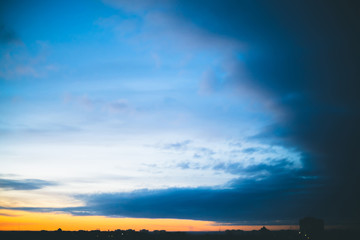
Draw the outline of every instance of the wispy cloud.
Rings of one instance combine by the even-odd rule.
[[[35,53],[31,51],[29,47],[24,44],[19,44],[15,46],[8,46],[3,49],[0,59],[0,77],[7,80],[21,79],[25,77],[39,78],[43,78],[49,76],[50,74],[58,71],[59,67],[58,65],[51,62],[47,59],[48,57],[49,45],[47,42],[37,41],[35,49],[36,49]]]
[[[191,142],[190,140],[184,140],[184,141],[172,143],[166,144],[162,147],[165,149],[170,150],[186,150],[188,146]]]
[[[56,183],[48,181],[37,179],[25,179],[21,180],[7,179],[2,178],[1,180],[0,178],[0,188],[7,190],[35,190],[44,188],[50,186],[56,185]]]
[[[131,105],[127,99],[121,98],[113,100],[110,99],[100,98],[93,97],[86,94],[80,95],[76,95],[68,93],[67,93],[63,95],[63,100],[66,104],[79,106],[85,110],[90,111],[110,113],[133,113],[135,112],[135,108]]]
[[[4,213],[0,213],[0,216],[11,217],[17,217],[20,215],[10,214]],[[0,207],[0,209],[1,209],[1,208]]]

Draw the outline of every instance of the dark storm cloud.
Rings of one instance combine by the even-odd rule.
[[[304,169],[316,171],[320,179],[326,180],[323,190],[327,193],[309,202],[309,208],[322,201],[324,211],[331,211],[334,218],[349,213],[354,217],[360,215],[360,188],[356,187],[360,179],[358,172],[360,165],[359,141],[360,137],[360,80],[359,66],[360,62],[360,3],[355,1],[230,1],[199,1],[179,2],[175,15],[196,25],[209,34],[230,38],[240,42],[246,47],[241,61],[234,59],[232,68],[224,82],[231,88],[240,88],[244,86],[258,93],[267,101],[271,101],[273,110],[280,109],[277,123],[270,126],[255,138],[272,143],[279,143],[297,148],[304,152]],[[248,78],[241,77],[243,69],[247,72]]]
[[[49,186],[56,185],[52,182],[36,179],[28,179],[20,180],[4,179],[0,179],[0,189],[15,190],[35,190],[43,188]]]
[[[225,39],[229,42],[236,42],[233,55],[225,65],[232,65],[225,70],[225,76],[219,76],[210,70],[201,83],[200,90],[209,94],[230,89],[239,94],[249,91],[263,101],[268,108],[276,114],[276,122],[252,138],[298,149],[302,152],[304,169],[287,171],[291,167],[288,162],[282,161],[274,165],[261,164],[244,169],[237,164],[220,164],[216,167],[220,170],[239,175],[239,178],[230,182],[231,189],[224,190],[208,189],[174,189],[136,192],[125,194],[102,194],[83,197],[88,207],[99,214],[138,217],[171,217],[235,222],[245,220],[260,220],[291,219],[295,222],[300,216],[313,215],[324,218],[328,222],[345,223],[350,221],[357,222],[360,214],[360,189],[357,185],[360,180],[358,172],[360,161],[359,141],[360,137],[360,93],[359,69],[360,59],[360,3],[356,1],[284,1],[241,1],[237,0],[215,1],[208,0],[180,1],[167,1],[167,15],[177,23],[194,25],[201,37],[196,39]],[[242,172],[255,173],[267,172],[263,179],[244,179],[240,177]],[[156,5],[159,1],[149,1],[148,5],[138,4],[139,8],[124,8],[130,11],[137,11]],[[185,149],[187,142],[165,146],[169,149]],[[226,48],[218,41],[213,41],[214,48]],[[257,151],[260,149],[247,149],[248,153]],[[189,164],[183,164],[183,168],[189,168]]]
[[[297,224],[298,219],[304,216],[313,215],[326,219],[326,224],[340,224],[342,219],[353,223],[354,213],[346,212],[341,212],[341,219],[332,217],[332,212],[326,211],[326,204],[318,200],[320,196],[330,196],[323,188],[325,182],[317,177],[318,173],[301,169],[287,172],[288,162],[279,160],[279,164],[271,166],[262,164],[257,165],[236,171],[239,177],[232,180],[223,188],[175,188],[156,190],[150,190],[146,189],[122,193],[107,193],[80,195],[73,196],[84,203],[84,207],[56,208],[2,208],[38,212],[67,212],[74,215],[89,216],[98,215],[112,217],[159,218],[167,218],[209,220],[231,225],[242,224]],[[243,171],[257,173],[265,170],[267,174],[259,178],[244,178],[241,173]]]
[[[172,218],[206,220],[211,220],[231,224],[259,224],[266,222],[274,224],[278,220],[287,224],[296,224],[298,217],[303,215],[317,213],[312,209],[307,207],[309,200],[317,194],[320,187],[320,183],[310,178],[304,178],[300,171],[294,177],[282,172],[275,177],[271,177],[264,180],[249,180],[239,179],[235,180],[231,183],[234,188],[223,189],[201,188],[174,188],[162,190],[141,190],[128,193],[108,193],[78,196],[87,206],[73,209],[62,209],[76,215],[99,215],[115,217],[164,218]]]
[[[12,208],[10,209],[39,212],[46,212],[59,211],[68,212],[74,215],[97,215],[113,217],[158,218],[197,219],[198,220],[210,220],[228,224],[262,224],[266,223],[271,224],[296,224],[299,216],[304,216],[308,214],[313,214],[315,209],[310,209],[306,207],[310,198],[318,194],[319,184],[311,179],[298,178],[298,176],[290,177],[285,175],[278,178],[264,181],[246,180],[242,179],[234,180],[233,184],[236,188],[221,189],[203,188],[174,188],[159,190],[140,190],[128,193],[108,193],[76,196],[78,199],[84,201],[85,207],[61,208]],[[282,181],[286,180],[285,185]]]
[[[156,190],[150,190],[146,189],[123,193],[106,193],[73,196],[84,203],[84,207],[62,208],[12,208],[10,209],[40,212],[62,211],[77,215],[97,215],[113,217],[159,218],[168,218],[210,220],[228,224],[296,224],[299,217],[313,215],[324,218],[328,217],[327,223],[338,223],[335,219],[331,219],[330,214],[322,209],[322,202],[316,202],[316,207],[309,205],[323,193],[322,188],[324,182],[317,179],[317,173],[301,170],[294,170],[290,172],[286,169],[289,163],[280,160],[273,166],[261,164],[245,168],[223,165],[222,171],[232,171],[239,176],[230,182],[223,188],[175,188]],[[261,177],[251,178],[243,177],[242,173],[251,173],[256,174],[266,171]],[[344,218],[350,217],[345,214]]]

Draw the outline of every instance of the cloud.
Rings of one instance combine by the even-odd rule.
[[[355,204],[354,199],[360,200],[360,191],[353,185],[360,180],[357,172],[360,156],[356,146],[360,135],[360,127],[358,123],[360,119],[359,96],[353,89],[360,89],[359,80],[359,73],[353,62],[359,62],[360,56],[359,44],[354,43],[360,40],[360,34],[351,30],[359,18],[352,9],[358,9],[358,4],[349,8],[345,3],[336,2],[326,3],[326,8],[320,7],[320,3],[309,6],[304,4],[298,4],[298,9],[283,2],[281,4],[284,11],[279,13],[276,9],[276,3],[273,7],[259,5],[260,11],[266,10],[269,14],[277,14],[279,19],[285,19],[282,13],[291,16],[277,33],[275,26],[269,28],[273,33],[268,36],[262,32],[268,24],[276,24],[276,18],[272,19],[267,23],[261,24],[251,30],[253,37],[262,35],[264,40],[257,43],[254,48],[262,51],[262,55],[250,56],[244,62],[246,70],[250,73],[253,84],[266,93],[269,98],[282,109],[285,114],[278,118],[278,122],[268,127],[259,137],[259,141],[281,141],[286,144],[295,146],[307,153],[306,164],[309,168],[318,169],[322,176],[328,180],[326,186],[328,192],[339,196],[333,199],[320,198],[327,202],[333,202],[332,208],[342,211],[344,203],[349,204]],[[359,208],[353,206],[355,211],[360,213]],[[242,25],[241,21],[233,23]]]
[[[201,94],[211,94],[218,91],[223,87],[222,85],[222,81],[220,77],[216,75],[216,74],[213,70],[209,70],[205,72],[204,72],[201,80],[199,90]]]
[[[253,147],[249,147],[251,148],[246,148],[242,150],[242,152],[250,154],[258,152],[260,152],[264,149]]]
[[[298,172],[301,168],[294,166],[294,163],[286,159],[266,159],[263,163],[247,165],[241,162],[219,162],[211,168],[216,171],[221,171],[233,174],[241,177],[241,179],[251,179],[260,180],[258,179],[264,180],[268,178],[273,179],[284,174],[293,174]]]
[[[219,46],[222,47],[221,51],[231,52],[235,49],[238,49],[243,47],[239,42],[225,36],[220,36],[204,30],[202,27],[187,19],[181,13],[183,7],[187,7],[186,3],[177,0],[171,1],[154,0],[148,1],[139,0],[130,3],[126,1],[108,0],[103,1],[109,5],[129,14],[134,19],[141,19],[141,21],[136,21],[141,30],[138,34],[130,34],[135,42],[140,39],[149,43],[153,43],[151,45],[155,50],[164,49],[171,52],[175,45],[177,50],[181,49],[186,50],[193,50],[206,49],[212,51],[217,51]],[[125,23],[122,21],[118,21],[112,16],[112,24],[116,30]],[[146,46],[151,46],[148,43]]]
[[[224,42],[230,40],[246,48],[230,48],[234,54],[231,59],[223,62],[222,68],[224,72],[221,79],[216,75],[216,71],[210,69],[200,82],[201,91],[211,93],[224,89],[233,89],[235,94],[242,98],[244,94],[251,99],[257,99],[265,108],[274,114],[275,120],[251,139],[266,143],[294,147],[303,152],[304,169],[317,172],[318,176],[314,181],[326,180],[322,187],[324,195],[316,194],[307,207],[312,208],[319,202],[323,202],[321,209],[325,212],[333,211],[334,216],[342,214],[352,208],[353,213],[360,215],[360,209],[357,204],[360,200],[360,190],[356,185],[360,180],[358,172],[360,166],[358,144],[360,137],[360,96],[358,92],[360,88],[358,64],[360,60],[360,35],[358,29],[359,16],[357,12],[360,6],[357,1],[319,1],[310,3],[301,1],[295,3],[287,1],[266,2],[262,1],[239,1],[235,0],[221,1],[198,1],[175,1],[176,11],[172,10],[161,16],[174,21],[165,21],[170,25],[178,21],[185,31],[179,31],[183,37],[177,38],[187,43],[189,39],[194,46],[200,46],[196,43],[208,41],[213,48],[227,52]],[[261,166],[253,170],[259,171]],[[266,170],[270,166],[262,166]]]
[[[183,140],[185,141],[178,142],[167,144],[166,143],[163,147],[163,149],[170,150],[186,150],[188,146],[191,142],[190,140]]]
[[[213,187],[183,188],[154,189],[152,190],[144,189],[127,192],[103,193],[79,195],[72,196],[85,204],[79,207],[51,208],[2,208],[7,209],[41,212],[66,212],[74,215],[118,217],[151,218],[171,218],[215,221],[219,223],[232,225],[255,224],[296,224],[299,218],[309,215],[324,218],[327,224],[339,224],[343,222],[356,223],[358,219],[351,206],[343,208],[339,215],[334,216],[334,211],[328,212],[329,203],[318,200],[321,196],[332,197],[336,200],[340,200],[342,196],[333,196],[328,194],[323,187],[326,183],[323,178],[319,180],[317,172],[300,169],[287,171],[287,162],[281,160],[276,166],[260,165],[250,167],[245,171],[257,173],[263,171],[268,171],[267,177],[259,178],[244,178],[239,171],[237,177],[223,186]]]
[[[159,218],[171,218],[205,220],[210,220],[230,224],[260,224],[266,222],[270,224],[275,224],[280,220],[288,224],[295,224],[299,218],[307,214],[317,214],[316,209],[312,209],[307,206],[310,198],[316,196],[318,188],[318,183],[314,183],[311,179],[305,179],[284,175],[281,179],[269,181],[240,180],[233,186],[237,187],[223,189],[205,188],[174,188],[158,190],[140,190],[124,193],[105,193],[76,196],[86,204],[82,207],[49,209],[37,208],[21,208],[21,210],[32,211],[62,211],[71,213],[74,215],[98,215],[112,217]]]
[[[123,111],[129,110],[129,104],[127,100],[125,99],[120,99],[115,101],[114,101],[110,103],[109,104],[109,108],[111,112],[115,112],[116,113],[121,112],[125,112]]]
[[[0,43],[3,44],[11,44],[9,43],[18,44],[22,44],[22,42],[16,33],[5,26],[4,24],[0,23]]]
[[[231,224],[260,224],[266,222],[270,224],[276,224],[279,220],[283,223],[290,224],[295,224],[299,218],[308,215],[323,217],[328,224],[337,224],[345,221],[353,223],[357,221],[357,216],[351,207],[345,207],[340,214],[335,216],[333,212],[326,211],[328,204],[318,200],[323,196],[330,196],[323,190],[324,181],[317,178],[316,173],[302,170],[290,172],[284,170],[280,164],[272,168],[271,173],[266,179],[244,179],[240,177],[230,182],[227,188],[174,188],[158,190],[140,190],[127,193],[107,193],[78,196],[86,205],[77,209],[63,209],[77,215],[76,211],[81,211],[81,214],[110,216],[112,217],[169,218],[208,220]],[[269,171],[268,166],[257,166],[256,172],[262,169]],[[341,199],[340,195],[334,199]]]
[[[146,189],[124,192],[89,194],[72,196],[85,204],[81,207],[53,208],[11,208],[13,209],[29,211],[50,212],[62,211],[76,215],[93,215],[113,217],[156,218],[171,218],[215,221],[219,223],[234,225],[239,224],[279,224],[296,224],[299,218],[309,215],[325,218],[327,222],[339,223],[332,219],[331,213],[326,212],[322,202],[317,202],[314,208],[314,199],[318,199],[320,195],[325,193],[322,189],[323,180],[317,180],[317,173],[301,169],[295,169],[288,171],[292,164],[285,160],[279,160],[271,165],[265,164],[260,164],[244,167],[235,163],[227,163],[217,166],[217,170],[229,172],[237,176],[223,186],[190,188]],[[351,211],[345,211],[341,218],[350,221],[356,220]],[[187,169],[193,167],[190,162],[184,162],[178,166]]]
[[[125,9],[123,10],[133,12],[139,13],[143,13],[145,11],[159,6],[159,4],[163,5],[165,7],[169,7],[169,1],[171,4],[171,1],[155,0],[149,0],[145,1],[141,0],[135,0],[131,2],[131,3],[125,0],[103,0],[105,4],[106,3],[117,8]]]
[[[0,179],[0,187],[1,189],[10,190],[35,190],[44,188],[44,187],[56,185],[55,183],[38,179],[26,179],[20,180],[6,179],[2,178],[4,179]]]
[[[181,163],[177,164],[177,168],[178,167],[182,169],[190,169],[190,162],[179,162]]]
[[[0,216],[11,217],[18,217],[19,215],[10,214],[4,213],[0,213]]]
[[[222,82],[240,96],[247,91],[275,115],[275,120],[255,136],[258,141],[294,147],[304,152],[304,168],[316,171],[320,178],[327,180],[323,187],[325,195],[315,195],[320,199],[313,199],[313,204],[309,202],[310,207],[320,201],[326,202],[323,206],[324,211],[335,211],[334,216],[353,208],[354,213],[360,214],[360,209],[357,204],[360,200],[360,191],[356,184],[360,181],[360,175],[358,174],[360,154],[357,143],[360,138],[360,96],[358,92],[360,88],[358,64],[360,60],[360,33],[356,30],[360,21],[358,13],[359,3],[355,1],[334,1],[300,2],[278,1],[274,2],[229,0],[224,2],[214,1],[196,1],[176,2],[177,9],[171,13],[173,18],[187,26],[191,25],[203,36],[213,36],[213,39],[230,39],[247,47],[241,52],[236,48],[231,48],[242,57],[236,56],[224,64],[225,77]],[[208,93],[225,87],[217,85],[219,80],[214,72],[204,77],[200,87]],[[219,44],[211,44],[221,50],[223,45]]]
[[[47,77],[51,74],[58,71],[59,69],[58,65],[55,64],[48,61],[49,46],[46,42],[39,41],[38,40],[34,46],[34,49],[30,50],[30,47],[22,43],[15,46],[6,45],[5,47],[1,49],[0,66],[0,77],[1,77],[7,80],[19,79],[27,77],[38,78],[42,78]],[[10,41],[18,41],[14,39]]]
[[[79,106],[85,110],[90,111],[97,110],[102,112],[113,113],[134,113],[135,109],[130,105],[127,99],[121,99],[111,100],[100,98],[98,98],[86,95],[86,94],[81,96],[68,93],[66,93],[63,97],[63,101],[67,104],[73,104],[77,106]]]

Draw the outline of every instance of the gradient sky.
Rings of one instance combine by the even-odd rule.
[[[64,224],[63,229],[121,228],[183,230],[213,230],[221,225],[236,228],[242,225],[296,225],[301,217],[310,216],[322,218],[329,225],[359,226],[360,206],[359,174],[360,104],[360,47],[359,4],[355,1],[210,1],[151,0],[57,1],[16,1],[0,1],[0,229],[21,229],[56,229]],[[49,218],[58,225],[48,225]],[[97,228],[94,222],[103,222]],[[79,222],[77,226],[68,222]]]

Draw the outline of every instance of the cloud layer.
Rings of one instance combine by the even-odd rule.
[[[41,189],[48,186],[52,186],[56,184],[55,183],[38,179],[25,179],[21,180],[5,179],[0,179],[0,187],[1,189],[12,190],[34,190]]]

